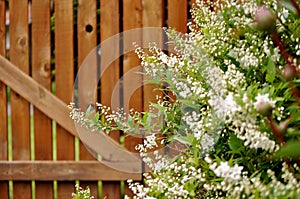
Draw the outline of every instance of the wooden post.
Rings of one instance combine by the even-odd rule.
[[[28,23],[28,1],[11,0],[9,1],[10,11],[10,58],[11,62],[18,66],[25,73],[29,74],[29,46]],[[15,92],[11,92],[11,116],[12,122],[13,156],[13,160],[30,160],[30,118],[29,103],[25,99]],[[14,198],[31,198],[31,184],[27,182],[14,182]]]
[[[4,83],[0,82],[0,105],[1,109],[0,114],[0,145],[1,147],[0,160],[8,160],[8,135],[7,116],[8,118],[7,111],[7,101],[6,86]],[[5,24],[6,20],[5,16],[6,12],[6,5],[5,1],[0,1],[0,55],[4,56],[5,58],[6,54],[6,26]],[[0,184],[0,198],[8,198],[8,182],[6,181],[1,181]]]
[[[73,53],[74,49],[73,38],[74,34],[73,29],[73,0],[65,0],[61,1],[55,1],[55,52],[56,88],[56,95],[68,105],[72,100],[72,95],[74,79],[74,57]],[[74,160],[74,137],[70,134],[58,124],[57,129],[57,160]],[[58,198],[65,198],[70,197],[70,193],[74,192],[74,182],[58,182]]]
[[[120,26],[119,18],[119,6],[120,0],[101,0],[100,3],[100,8],[101,12],[100,19],[100,37],[102,42],[119,33],[119,24]],[[118,81],[119,81],[120,71],[119,65],[120,63],[119,59],[115,60],[111,65],[109,65],[105,71],[101,71],[104,68],[105,58],[112,56],[107,54],[108,51],[101,45],[101,69],[100,89],[100,93],[101,103],[107,106],[111,106],[111,100],[112,92]],[[120,190],[120,182],[104,181],[102,183],[102,197],[113,198],[120,198],[121,193]],[[113,48],[113,52],[118,56],[120,51],[120,45],[118,39],[116,39],[115,43],[108,48]],[[120,141],[120,135],[119,131],[115,131],[110,133],[111,137],[118,142]],[[113,99],[117,101],[117,104],[120,104],[119,99]]]

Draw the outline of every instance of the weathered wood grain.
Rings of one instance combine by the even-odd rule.
[[[58,180],[59,181],[90,180],[117,181],[130,179],[137,180],[141,180],[141,175],[137,173],[128,173],[115,170],[98,161],[41,161],[35,160],[37,161],[0,161],[0,181],[6,180],[25,181],[35,180],[44,181]]]
[[[0,82],[0,133],[0,160],[8,160],[8,129],[7,122],[8,118],[7,111],[7,99],[6,86],[4,83]],[[1,55],[5,57],[6,55],[6,27],[5,23],[6,19],[5,17],[6,9],[6,1],[0,1],[0,55]],[[0,198],[8,198],[8,182],[3,181],[5,182],[0,182]]]
[[[17,0],[10,0],[9,3],[10,9],[10,13],[15,13],[10,15],[10,58],[11,62],[17,65],[24,73],[29,74],[30,70],[29,65],[29,40],[28,17],[28,0],[21,1]],[[11,110],[12,132],[13,160],[30,160],[30,118],[29,103],[22,97],[17,93],[14,90],[11,94]],[[27,182],[17,182],[13,184],[14,198],[31,198],[31,183]]]

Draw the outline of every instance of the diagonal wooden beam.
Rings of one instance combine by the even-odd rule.
[[[78,135],[73,122],[69,116],[69,112],[68,108],[65,103],[55,96],[41,85],[31,78],[31,77],[24,73],[17,67],[2,56],[0,56],[0,80],[10,87],[19,94],[36,107],[43,112],[49,117],[53,119],[64,128],[68,131],[75,136],[79,136]]]
[[[45,114],[56,121],[60,125],[72,134],[72,135],[80,137],[84,144],[85,143],[92,153],[101,155],[103,162],[113,168],[128,172],[141,173],[143,172],[141,160],[138,155],[130,152],[104,133],[102,132],[93,133],[88,131],[87,129],[74,124],[73,120],[69,116],[70,111],[65,103],[55,96],[49,91],[26,74],[17,67],[2,56],[0,56],[0,80],[19,94]]]

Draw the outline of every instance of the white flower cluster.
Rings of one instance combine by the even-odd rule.
[[[69,115],[73,121],[74,120],[77,123],[83,126],[84,124],[85,126],[86,121],[85,114],[83,111],[82,113],[78,107],[77,109],[74,102],[71,102],[68,106],[68,108],[72,111],[70,111]]]
[[[217,163],[212,163],[214,164],[210,165],[210,169],[216,174],[216,176],[224,178],[225,181],[229,182],[233,182],[237,181],[241,179],[241,176],[243,168],[242,166],[238,166],[236,163],[233,167],[230,167],[228,164],[228,162],[221,162],[220,165],[217,166]]]
[[[274,140],[270,139],[268,133],[266,132],[261,132],[257,123],[257,118],[256,114],[252,113],[251,114],[251,109],[253,105],[253,104],[249,98],[245,95],[244,95],[243,99],[245,103],[249,104],[248,105],[244,107],[245,108],[238,113],[240,114],[235,114],[234,118],[230,127],[231,130],[235,133],[238,138],[244,141],[244,145],[256,149],[263,149],[267,151],[272,152],[276,151],[279,147]]]
[[[135,183],[131,180],[128,179],[129,187],[133,192],[135,194],[134,199],[154,198],[165,198],[170,199],[177,198],[181,199],[186,198],[190,198],[192,197],[186,187],[190,180],[195,179],[200,181],[204,181],[204,176],[201,172],[201,170],[194,167],[183,162],[183,161],[187,161],[182,159],[180,162],[169,163],[162,171],[154,172],[155,177],[147,173],[143,174],[146,180],[146,185],[142,185],[136,182]],[[153,195],[153,192],[157,192],[156,197],[151,197],[148,195],[151,192]],[[125,198],[129,198],[128,196]]]
[[[242,172],[243,168],[242,166],[238,166],[237,164],[232,167],[228,166],[228,162],[221,162],[219,166],[215,163],[211,164],[211,159],[206,157],[206,162],[210,163],[210,169],[214,171],[215,175],[224,179],[221,184],[207,183],[203,186],[208,190],[219,191],[225,191],[226,195],[218,198],[262,198],[266,197],[270,198],[294,198],[300,194],[300,188],[299,190],[300,182],[293,175],[289,170],[288,166],[284,163],[282,164],[281,171],[283,173],[280,179],[276,178],[274,170],[268,169],[266,173],[269,176],[270,180],[268,183],[263,182],[259,176],[252,176],[251,178],[247,176],[247,172]],[[295,170],[299,171],[299,167],[297,165],[293,165]]]
[[[259,109],[260,104],[261,105],[265,105],[266,104],[271,106],[271,108],[274,108],[275,106],[276,101],[275,100],[271,100],[269,97],[269,94],[268,93],[264,94],[263,95],[259,93],[255,98],[256,100],[254,103],[255,108],[258,109]]]
[[[81,188],[79,184],[75,184],[75,193],[72,193],[72,198],[75,199],[79,198],[82,199],[94,199],[94,196],[91,196],[90,189],[88,187],[85,189],[82,188],[82,186]]]
[[[155,134],[151,134],[151,135],[146,136],[142,144],[138,144],[135,148],[139,152],[142,159],[148,166],[153,172],[158,172],[165,168],[169,163],[169,160],[166,158],[168,157],[158,153],[163,153],[163,148],[161,149],[158,148],[157,138]],[[163,141],[164,140],[160,141],[163,142]],[[153,151],[148,151],[151,150]]]

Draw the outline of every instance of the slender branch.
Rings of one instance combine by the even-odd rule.
[[[299,106],[300,106],[300,94],[299,90],[298,90],[293,82],[290,82],[290,85],[289,85],[292,95],[296,101]]]
[[[299,16],[300,16],[300,9],[296,1],[297,0],[290,0],[292,4],[296,10]]]
[[[283,137],[279,130],[276,126],[274,122],[271,117],[272,116],[268,116],[267,118],[270,125],[271,129],[275,136],[281,144],[285,144],[284,138]]]
[[[293,58],[292,57],[288,52],[285,47],[281,39],[276,31],[275,30],[272,34],[272,38],[276,46],[278,46],[281,53],[284,59],[287,63],[288,64],[285,69],[287,78],[288,79],[292,77],[299,77],[299,71],[296,66],[293,62]],[[292,82],[290,82],[290,88],[293,96],[299,105],[300,105],[300,92]],[[300,10],[299,11],[300,13]]]
[[[275,43],[276,46],[278,46],[281,53],[284,59],[287,63],[288,64],[295,68],[295,71],[297,71],[297,70],[292,60],[292,56],[289,54],[284,45],[282,41],[281,40],[281,39],[276,31],[275,30],[272,34],[272,38],[274,43]]]

